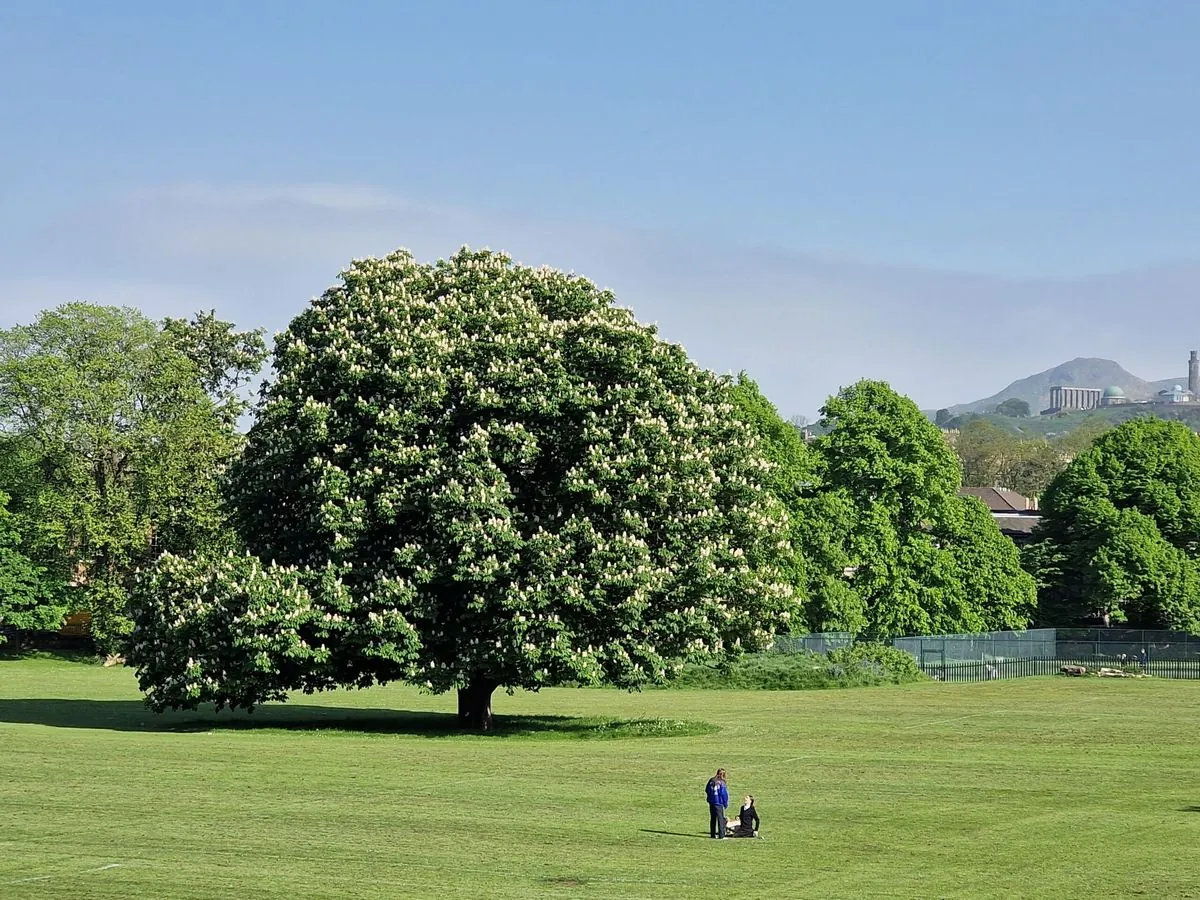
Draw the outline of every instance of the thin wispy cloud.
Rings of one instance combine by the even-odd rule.
[[[336,212],[358,212],[402,208],[407,205],[403,199],[386,190],[368,185],[340,184],[288,184],[268,185],[246,184],[181,183],[132,192],[126,198],[135,203],[142,202],[151,204],[175,202],[195,206],[209,206],[225,210],[238,207],[251,209],[276,204],[288,204],[313,207]]]
[[[139,190],[75,209],[42,224],[0,253],[0,325],[31,319],[39,309],[76,299],[141,306],[149,315],[182,315],[210,306],[243,325],[280,329],[353,258],[383,254],[403,245],[425,260],[449,254],[463,244],[504,249],[523,262],[574,270],[611,289],[644,320],[657,322],[666,338],[683,343],[699,362],[718,371],[748,370],[786,414],[812,414],[828,394],[860,377],[885,378],[929,408],[989,395],[1010,381],[1076,356],[1109,356],[1146,378],[1172,377],[1190,345],[1200,344],[1200,313],[1191,312],[1191,300],[1200,290],[1200,265],[1162,267],[1076,279],[1017,279],[828,259],[780,248],[755,247],[424,204],[370,185],[306,184],[260,185],[191,183]]]

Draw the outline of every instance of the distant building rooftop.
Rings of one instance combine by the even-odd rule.
[[[1030,514],[1018,515],[1001,515],[993,514],[993,518],[1002,534],[1009,538],[1019,545],[1027,544],[1031,538],[1034,529],[1040,521],[1040,516],[1035,512]]]
[[[960,496],[972,496],[982,500],[992,513],[1036,513],[1036,503],[1014,491],[1002,488],[984,487],[965,487],[960,489]]]
[[[1037,509],[1036,500],[1031,500],[1014,491],[998,488],[964,487],[959,490],[960,496],[973,496],[981,500],[988,506],[993,520],[1001,532],[1019,546],[1026,544],[1031,540],[1033,530],[1040,521],[1040,514]]]

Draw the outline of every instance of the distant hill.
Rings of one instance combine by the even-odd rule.
[[[1177,383],[1186,385],[1186,377],[1150,382],[1137,377],[1112,360],[1081,357],[1014,382],[990,397],[949,407],[953,415],[977,412],[989,412],[1004,400],[1016,398],[1027,402],[1034,415],[1049,406],[1050,388],[1057,385],[1102,388],[1113,386],[1121,388],[1130,400],[1151,399],[1160,390]]]

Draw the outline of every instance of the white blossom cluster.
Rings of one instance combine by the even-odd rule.
[[[161,653],[197,662],[153,684],[163,698],[199,694],[222,697],[226,679],[251,685],[249,664],[237,669],[231,658],[244,654],[279,671],[269,691],[405,679],[441,692],[482,677],[511,688],[606,681],[631,688],[666,679],[687,660],[761,648],[794,611],[795,601],[775,565],[788,551],[784,511],[763,486],[765,463],[726,400],[725,385],[587,280],[554,270],[521,267],[502,254],[464,249],[448,260],[422,266],[406,252],[356,262],[276,339],[274,383],[267,387],[232,485],[239,526],[253,554],[288,568],[266,567],[253,577],[239,560],[225,576],[226,607],[204,605],[218,592],[210,578],[176,560],[159,566],[157,591],[177,590],[177,604],[164,604]],[[269,582],[292,599],[265,607]]]

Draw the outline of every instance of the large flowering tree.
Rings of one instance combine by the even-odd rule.
[[[730,656],[764,647],[791,615],[795,600],[778,566],[789,559],[785,510],[763,485],[768,466],[729,403],[728,382],[702,369],[583,277],[516,265],[504,254],[464,249],[447,261],[421,265],[407,252],[356,262],[276,339],[274,381],[267,386],[243,458],[233,473],[231,501],[251,558],[206,563],[167,558],[144,581],[136,660],[154,706],[190,706],[206,700],[248,706],[286,691],[406,680],[439,692],[457,689],[463,724],[487,728],[496,687],[533,689],[563,683],[610,683],[629,688],[664,681],[687,660]]]

